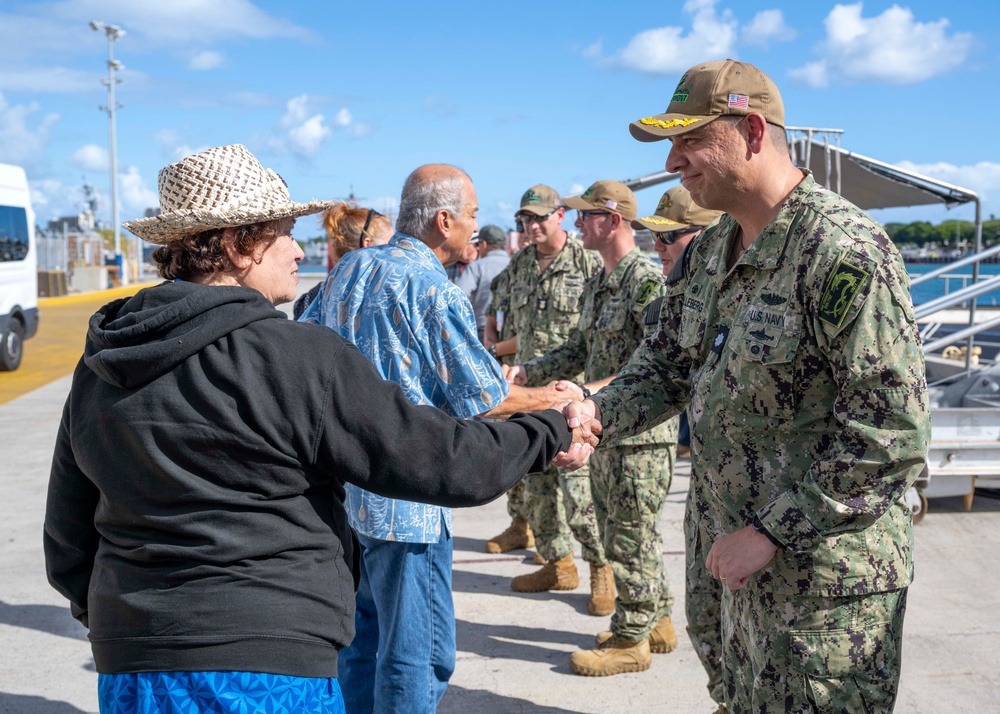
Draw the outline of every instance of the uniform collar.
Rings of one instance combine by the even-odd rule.
[[[816,183],[811,173],[803,169],[803,179],[791,192],[776,216],[755,239],[737,261],[737,265],[748,264],[763,270],[773,270],[779,265],[791,239],[796,216],[805,198],[816,189]],[[726,264],[732,243],[736,238],[739,226],[735,219],[726,214],[721,219],[714,235],[711,252],[706,265],[706,272],[713,275],[726,272]]]
[[[602,269],[599,274],[603,277],[601,287],[615,290],[619,287],[628,271],[635,262],[642,259],[641,252],[637,246],[625,255],[611,273],[605,276]]]

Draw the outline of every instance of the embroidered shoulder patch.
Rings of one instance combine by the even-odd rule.
[[[653,300],[656,295],[657,290],[661,283],[657,278],[648,278],[641,285],[636,294],[635,304],[640,307],[644,307]]]
[[[818,315],[820,319],[836,328],[841,326],[849,311],[850,307],[857,296],[866,285],[871,276],[868,272],[841,259],[828,280],[821,299]]]

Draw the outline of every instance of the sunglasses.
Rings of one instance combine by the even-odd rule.
[[[368,229],[369,229],[372,219],[374,215],[381,215],[373,209],[369,209],[363,228],[360,234],[359,241],[359,247],[363,247],[363,242],[365,238]]]
[[[688,228],[664,232],[655,232],[656,239],[665,245],[671,245],[679,238],[684,235],[697,232],[703,229],[703,226],[689,226]]]
[[[593,210],[578,210],[577,212],[579,220],[586,220],[587,217],[592,216],[604,216],[611,215],[611,213],[607,211]]]
[[[521,224],[526,226],[533,222],[539,224],[549,219],[558,209],[556,209],[547,214],[541,216],[529,213],[522,213],[516,217]]]

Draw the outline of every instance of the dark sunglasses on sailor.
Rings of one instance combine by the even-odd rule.
[[[364,240],[368,229],[369,229],[373,215],[381,215],[373,209],[369,209],[363,228],[360,234],[359,241],[359,247],[364,247]]]
[[[549,219],[558,209],[541,216],[529,213],[522,213],[515,217],[524,226],[526,226],[533,222],[539,224]]]
[[[586,220],[587,217],[592,216],[603,216],[610,215],[610,212],[606,211],[598,210],[578,210],[577,212],[579,220]]]
[[[705,226],[690,226],[686,228],[672,231],[654,233],[656,237],[663,245],[671,245],[679,238],[684,235],[697,232],[703,230]]]

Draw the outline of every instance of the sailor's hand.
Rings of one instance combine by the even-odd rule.
[[[510,368],[505,375],[506,378],[509,383],[521,386],[527,386],[527,375],[525,367],[521,365],[517,365]]]
[[[582,401],[584,397],[582,388],[574,382],[567,380],[554,380],[547,385],[560,391],[564,399],[569,399],[575,401]]]
[[[559,452],[551,463],[551,465],[568,470],[575,470],[580,468],[586,464],[592,454],[594,449],[590,444],[574,441],[571,445],[569,450],[565,452]]]
[[[724,536],[714,542],[706,559],[706,566],[713,576],[731,590],[738,590],[745,586],[751,576],[769,563],[778,549],[766,536],[748,526]]]

